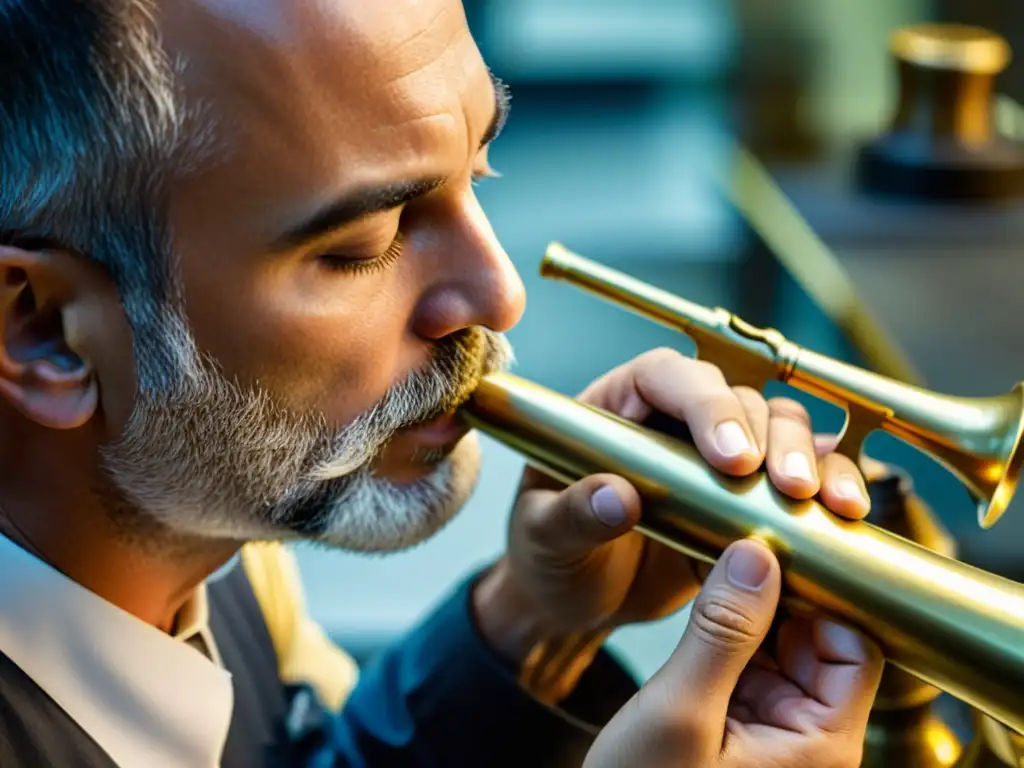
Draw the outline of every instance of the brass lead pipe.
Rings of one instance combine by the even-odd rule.
[[[640,531],[684,553],[712,563],[730,543],[754,535],[768,544],[779,557],[784,577],[784,603],[792,612],[806,612],[813,607],[859,627],[879,642],[889,662],[956,697],[1020,733],[1024,733],[1024,587],[943,556],[867,523],[843,520],[814,501],[794,501],[777,492],[763,471],[746,478],[732,478],[712,470],[691,443],[665,436],[512,375],[503,373],[486,377],[460,412],[466,423],[522,454],[531,465],[566,484],[595,473],[611,472],[634,484],[645,503]]]
[[[960,479],[977,503],[978,523],[989,529],[1004,512],[1015,491],[1024,458],[1024,386],[1019,384],[1007,393],[993,397],[973,399],[940,395],[824,356],[794,344],[775,329],[756,328],[723,308],[706,308],[572,253],[558,244],[550,244],[541,267],[542,276],[564,281],[649,319],[686,334],[695,342],[699,357],[718,366],[732,385],[745,384],[761,391],[769,380],[778,380],[846,409],[848,417],[838,451],[858,460],[864,439],[875,430],[885,431],[932,456]]]

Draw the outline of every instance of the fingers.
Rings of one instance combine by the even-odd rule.
[[[883,664],[881,650],[862,634],[840,624],[824,619],[790,621],[779,630],[779,670],[812,700],[788,711],[776,709],[772,714],[785,726],[796,726],[798,720],[828,732],[862,734],[880,681]]]
[[[747,417],[747,412],[736,393],[726,381],[718,368],[706,362],[685,357],[675,351],[657,350],[640,358],[630,370],[636,391],[652,408],[687,424],[699,451],[712,466],[721,471],[733,474],[748,474],[761,465],[763,455]]]
[[[788,398],[775,398],[767,403],[759,392],[747,387],[731,387],[715,365],[684,356],[674,350],[660,349],[648,353],[615,370],[588,387],[580,399],[639,422],[656,412],[687,425],[698,451],[711,466],[725,473],[742,476],[752,473],[764,462],[774,486],[791,498],[810,499],[820,493],[822,502],[836,513],[851,519],[861,519],[869,513],[870,505],[862,476],[857,467],[842,455],[825,452],[836,444],[835,438],[815,439],[807,410],[798,402]]]
[[[825,506],[838,514],[851,519],[862,519],[870,512],[869,497],[863,476],[853,461],[839,453],[831,453],[819,459],[819,472],[821,476],[821,486],[820,497]]]
[[[761,724],[796,731],[802,731],[808,729],[808,724],[800,722],[800,716],[810,707],[822,708],[819,703],[809,698],[801,688],[788,679],[781,671],[752,666],[743,672],[731,704],[735,708],[741,707],[748,712],[753,720]]]
[[[836,450],[839,444],[840,436],[835,434],[815,434],[814,439],[815,453],[819,456],[823,456]]]
[[[754,656],[768,631],[778,605],[781,579],[777,560],[765,546],[751,539],[731,545],[711,572],[694,604],[687,627],[675,652],[659,673],[659,685],[666,686],[677,695],[677,707],[681,717],[698,718],[710,728],[724,728],[730,700],[742,672]]]
[[[796,401],[786,398],[774,398],[767,403],[770,415],[768,431],[768,452],[766,458],[767,469],[774,485],[782,492],[794,498],[807,499],[818,493],[820,485],[810,418],[804,406]]]
[[[592,475],[559,492],[542,490],[528,492],[520,495],[517,512],[513,517],[513,525],[520,529],[512,534],[521,534],[535,555],[552,561],[569,564],[584,557],[595,549],[631,530],[640,519],[641,502],[637,491],[626,480],[614,475]]]
[[[741,404],[746,414],[748,424],[754,437],[755,443],[759,451],[763,454],[768,443],[770,414],[768,404],[761,393],[752,388],[744,386],[733,387],[733,392]]]
[[[766,464],[774,485],[781,491],[794,498],[807,499],[819,493],[822,502],[834,512],[850,519],[862,519],[870,512],[870,503],[863,476],[853,461],[843,455],[833,452],[839,441],[833,436],[815,436],[812,431],[809,415],[800,403],[784,398],[774,398],[768,404],[770,413],[769,442]]]

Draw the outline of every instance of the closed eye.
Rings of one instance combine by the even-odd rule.
[[[362,274],[381,271],[392,265],[401,257],[403,243],[400,231],[383,253],[369,258],[361,257],[352,257],[334,253],[321,254],[316,259],[329,270],[354,274]]]

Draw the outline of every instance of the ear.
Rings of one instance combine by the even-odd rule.
[[[88,300],[88,280],[81,280],[89,272],[80,264],[81,258],[62,251],[28,250],[11,246],[0,246],[0,394],[27,418],[52,429],[74,429],[86,423],[96,413],[98,400],[98,382],[90,363],[70,341],[66,333],[67,317],[74,314],[76,305]]]

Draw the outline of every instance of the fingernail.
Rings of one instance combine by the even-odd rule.
[[[845,476],[838,479],[836,486],[836,493],[841,497],[847,499],[867,503],[867,498],[865,492],[861,484],[855,479],[851,477]]]
[[[731,550],[727,573],[729,580],[735,585],[744,589],[757,590],[763,585],[769,575],[770,565],[767,551],[757,544],[742,544]]]
[[[849,628],[826,620],[821,620],[819,625],[820,639],[825,647],[829,648],[832,654],[840,660],[849,663],[857,663],[867,661],[869,657],[868,648],[863,636]]]
[[[809,460],[805,454],[798,452],[791,452],[784,457],[782,464],[782,472],[790,478],[811,483],[817,482]]]
[[[592,495],[591,504],[594,514],[601,522],[610,527],[618,527],[626,520],[626,512],[620,500],[614,490],[606,486],[601,488]]]
[[[724,456],[731,457],[753,453],[753,450],[745,431],[737,421],[727,421],[718,425],[715,431],[715,440],[720,451]]]

